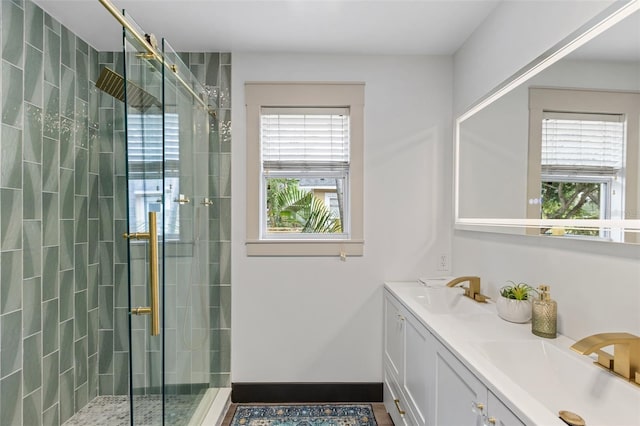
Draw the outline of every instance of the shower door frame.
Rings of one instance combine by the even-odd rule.
[[[126,187],[127,234],[122,236],[127,239],[129,317],[128,322],[129,354],[129,419],[131,425],[137,424],[141,418],[147,423],[151,419],[152,424],[164,424],[165,415],[164,380],[165,369],[164,344],[165,232],[165,202],[164,191],[151,197],[160,197],[154,203],[148,200],[148,185],[164,187],[164,109],[162,104],[163,66],[160,56],[148,54],[145,43],[138,36],[140,31],[133,20],[123,11],[121,16],[128,24],[123,26],[124,88],[124,113],[126,153]],[[139,132],[140,158],[133,156],[131,127],[135,123]],[[130,99],[131,88],[145,92],[144,100],[155,99],[148,104]],[[152,133],[149,123],[157,133],[158,129],[162,132],[161,140],[147,138],[146,133]],[[161,146],[161,154],[146,156],[149,146],[153,149],[153,143]],[[141,206],[148,220],[144,223],[137,213]],[[131,186],[142,186],[141,201]],[[158,399],[161,403],[161,410],[157,410]],[[162,118],[158,127],[158,116]],[[159,253],[162,260],[158,260]]]

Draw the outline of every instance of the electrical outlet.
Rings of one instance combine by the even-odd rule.
[[[449,271],[449,264],[448,255],[446,254],[442,254],[438,256],[437,267],[437,271],[440,271],[445,272]]]

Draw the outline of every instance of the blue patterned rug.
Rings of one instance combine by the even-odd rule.
[[[325,405],[242,405],[238,406],[231,422],[231,426],[377,426],[371,405],[361,405],[327,404]]]

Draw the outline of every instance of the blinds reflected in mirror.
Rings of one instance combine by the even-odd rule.
[[[623,115],[582,114],[568,113],[556,113],[544,112],[542,126],[542,173],[552,172],[585,173],[600,175],[615,175],[623,168],[625,147],[625,124]]]

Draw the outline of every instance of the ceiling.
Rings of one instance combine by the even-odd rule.
[[[293,53],[360,54],[413,54],[452,55],[492,11],[501,0],[199,0],[112,0],[117,9],[125,9],[146,32],[153,33],[159,39],[165,37],[176,51],[282,52]],[[97,0],[35,0],[44,10],[100,51],[113,51],[122,49],[121,30],[117,22]]]

